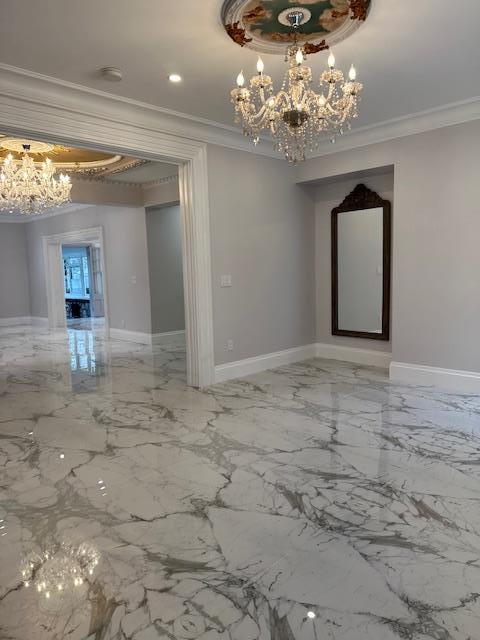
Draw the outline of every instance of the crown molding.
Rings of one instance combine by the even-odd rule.
[[[79,174],[74,174],[71,179],[78,183],[91,183],[105,185],[125,187],[135,188],[141,190],[143,184],[139,183],[122,181],[118,181],[111,179],[98,176]]]
[[[52,121],[52,128],[48,131],[31,133],[46,134],[51,139],[55,120],[59,118],[63,120],[71,115],[83,119],[87,128],[89,118],[102,119],[113,125],[130,125],[199,142],[213,144],[275,158],[279,157],[267,141],[261,141],[256,147],[236,127],[223,124],[98,90],[23,69],[0,63],[0,109],[5,108],[9,110],[16,107],[21,111],[28,104],[30,110],[37,108],[44,113],[48,111]],[[9,129],[15,133],[14,120]],[[110,141],[113,147],[115,141]]]
[[[69,82],[9,65],[0,62],[0,109],[5,108],[9,113],[16,108],[21,115],[25,109],[42,111],[52,123],[48,130],[32,132],[53,139],[52,132],[58,119],[64,120],[70,116],[81,116],[87,128],[91,119],[97,122],[102,119],[110,124],[117,123],[120,133],[122,125],[130,125],[199,142],[213,144],[283,160],[282,156],[274,151],[269,140],[263,138],[256,147],[233,126],[186,114]],[[315,158],[357,148],[480,119],[480,97],[473,98],[410,114],[371,125],[355,128],[337,139],[336,144],[331,144],[327,136],[309,157]],[[14,133],[16,123],[14,117],[8,129]],[[16,126],[21,129],[22,117]],[[107,142],[113,146],[112,140]]]
[[[174,175],[164,177],[154,180],[147,182],[141,184],[142,188],[147,189],[152,188],[166,184],[178,182],[179,178],[178,174],[172,174]]]
[[[480,97],[474,97],[469,99],[414,113],[375,124],[357,128],[337,138],[336,142],[333,144],[327,139],[321,142],[317,150],[308,157],[314,158],[329,155],[391,140],[418,134],[433,130],[456,125],[480,119]]]
[[[147,189],[171,183],[178,182],[179,178],[178,173],[168,176],[144,182],[134,182],[104,178],[86,177],[76,177],[75,180],[90,182],[96,182],[113,186],[122,186],[134,188],[141,190]]]

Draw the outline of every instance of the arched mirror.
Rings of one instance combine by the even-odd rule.
[[[332,334],[336,335],[384,340],[389,340],[390,296],[391,228],[391,204],[363,184],[359,184],[332,213],[332,245],[331,249],[332,265]]]

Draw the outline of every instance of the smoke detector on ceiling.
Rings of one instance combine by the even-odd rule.
[[[120,69],[113,67],[105,67],[100,70],[101,74],[104,79],[109,81],[116,82],[121,81],[123,76],[122,72]]]

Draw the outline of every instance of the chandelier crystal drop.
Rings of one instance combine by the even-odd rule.
[[[257,74],[251,78],[249,88],[245,86],[245,79],[242,71],[237,77],[237,87],[231,91],[231,100],[235,107],[235,121],[243,127],[244,134],[252,138],[256,145],[262,132],[269,130],[274,141],[274,148],[282,152],[290,163],[295,163],[305,160],[305,153],[314,149],[322,135],[328,133],[334,142],[336,136],[351,128],[351,120],[358,116],[357,107],[363,85],[356,81],[356,71],[353,64],[346,80],[341,70],[337,69],[334,55],[331,51],[328,58],[328,68],[319,76],[320,93],[316,93],[312,87],[313,83],[311,68],[304,64],[306,56],[305,47],[297,42],[298,28],[302,21],[301,12],[292,12],[289,17],[293,33],[293,44],[287,48],[286,59],[288,66],[280,91],[274,92],[272,78],[264,73],[264,63],[260,57],[257,63]]]
[[[70,201],[71,183],[69,176],[62,173],[55,178],[56,169],[51,160],[47,157],[38,167],[28,152],[31,146],[26,144],[23,147],[23,157],[18,161],[10,154],[4,159],[0,173],[0,209],[25,214],[31,214],[40,213],[46,209],[64,204]]]

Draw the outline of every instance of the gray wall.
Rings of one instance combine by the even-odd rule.
[[[152,333],[160,333],[185,329],[184,299],[183,292],[182,241],[181,216],[179,204],[148,210],[146,216],[148,253],[152,324]]]
[[[29,287],[25,231],[25,225],[20,223],[0,223],[0,319],[6,318],[25,317],[30,315]]]
[[[353,178],[325,182],[315,187],[315,262],[316,284],[316,336],[318,342],[360,348],[364,348],[389,352],[391,348],[391,342],[354,338],[342,336],[333,336],[331,332],[331,211],[342,202],[345,197],[352,191],[357,184],[362,183],[393,204],[393,170],[384,174],[372,176],[359,175]],[[391,215],[395,216],[394,208]]]
[[[151,333],[151,320],[145,214],[145,209],[111,206],[94,206],[21,225],[26,228],[31,294],[31,314],[35,316],[48,317],[42,246],[42,236],[99,226],[103,226],[105,242],[106,279],[108,291],[109,319],[111,327],[146,333]]]
[[[393,334],[392,348],[394,361],[462,370],[480,371],[480,346],[479,329],[480,307],[480,217],[479,213],[480,191],[480,163],[478,145],[480,138],[480,120],[464,124],[334,154],[311,160],[297,170],[298,180],[307,181],[377,167],[395,165],[395,193],[393,223]]]
[[[314,305],[314,209],[312,197],[294,183],[294,169],[284,161],[209,145],[208,153],[212,246],[215,360],[219,364],[311,343],[315,340]],[[231,274],[232,288],[220,288],[221,274]],[[234,340],[234,351],[227,351],[226,344],[229,339]]]

